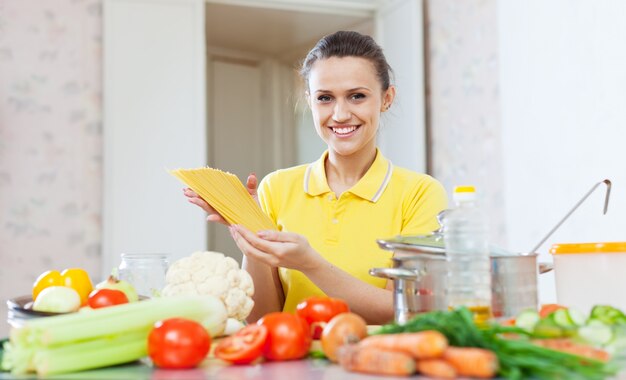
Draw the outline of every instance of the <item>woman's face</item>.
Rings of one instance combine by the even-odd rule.
[[[392,85],[384,92],[372,63],[366,59],[355,57],[332,57],[327,59],[319,60],[313,64],[309,76],[309,86],[307,97],[312,113],[317,133],[327,144],[330,150],[342,156],[348,156],[368,150],[374,150],[376,145],[376,134],[379,124],[380,113],[386,109],[391,103],[396,92]]]

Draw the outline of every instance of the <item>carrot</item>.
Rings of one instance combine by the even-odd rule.
[[[448,342],[445,336],[437,331],[432,330],[422,331],[423,332],[379,335],[368,336],[358,344],[364,347],[375,347],[381,349],[393,351],[403,352],[410,355],[416,359],[431,359],[441,357],[448,346]]]
[[[610,355],[606,351],[589,346],[573,342],[569,339],[562,339],[556,338],[554,339],[538,339],[531,341],[535,344],[545,348],[568,353],[588,358],[606,362],[610,359]]]
[[[411,376],[415,371],[415,360],[410,356],[401,352],[388,351],[373,347],[364,347],[359,344],[341,346],[338,351],[339,364],[347,371],[358,372],[380,375],[405,376]]]
[[[443,359],[453,366],[460,376],[465,376],[483,378],[489,378],[494,377],[499,367],[499,363],[496,355],[491,351],[479,348],[457,347],[448,347],[444,353]]]
[[[456,370],[452,365],[445,361],[441,359],[429,359],[425,360],[416,360],[416,368],[418,372],[426,376],[434,378],[438,378],[449,379],[456,378],[457,374]]]

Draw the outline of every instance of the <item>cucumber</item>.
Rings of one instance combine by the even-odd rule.
[[[539,313],[536,310],[530,309],[521,312],[517,317],[515,321],[515,325],[529,332],[532,332],[535,326],[536,326],[540,319]]]
[[[579,310],[573,309],[572,310],[571,308],[567,310],[569,317],[573,324],[577,326],[581,326],[585,325],[586,319],[587,319],[585,315],[581,312]]]
[[[567,329],[574,328],[575,326],[574,322],[571,319],[567,309],[559,309],[549,316],[548,318],[553,318],[554,321],[559,327]]]
[[[577,333],[578,337],[587,342],[595,346],[603,346],[609,343],[614,339],[614,335],[613,328],[605,323],[599,320],[590,320],[587,325],[583,326],[579,328]]]

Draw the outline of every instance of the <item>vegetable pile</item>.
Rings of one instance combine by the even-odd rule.
[[[511,379],[533,378],[544,379],[602,379],[615,374],[618,369],[605,362],[584,357],[539,346],[526,338],[527,333],[524,329],[517,327],[508,327],[496,325],[489,325],[478,327],[473,321],[471,312],[465,308],[460,308],[452,311],[437,311],[419,315],[403,325],[391,324],[382,327],[374,334],[393,334],[434,330],[443,334],[451,346],[462,347],[474,347],[488,350],[496,354],[499,364],[498,375]],[[509,334],[506,339],[502,334]]]
[[[182,297],[160,298],[106,307],[89,311],[37,319],[26,322],[22,327],[11,330],[9,342],[4,344],[4,354],[1,367],[15,374],[22,374],[33,372],[40,376],[44,376],[97,368],[134,361],[147,355],[147,338],[155,323],[162,320],[175,317],[185,318],[200,323],[213,336],[220,334],[224,329],[227,318],[226,310],[222,301],[212,296],[180,296]]]

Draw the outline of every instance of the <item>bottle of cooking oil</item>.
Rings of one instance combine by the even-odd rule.
[[[444,242],[448,264],[448,274],[447,301],[450,309],[465,305],[473,313],[475,322],[483,323],[492,317],[491,304],[491,281],[488,230],[487,221],[484,214],[476,204],[476,195],[474,186],[460,186],[455,188],[453,196],[455,208],[446,212],[443,220]]]

